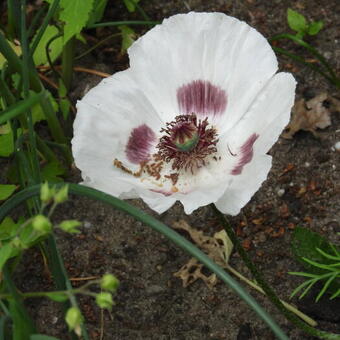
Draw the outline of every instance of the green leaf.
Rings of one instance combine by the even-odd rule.
[[[118,26],[118,27],[122,34],[122,42],[121,53],[125,53],[135,40],[136,36],[136,34],[133,29],[128,26],[124,25],[120,25],[122,26]]]
[[[58,292],[49,292],[51,293],[46,293],[46,296],[50,299],[57,302],[63,302],[68,300],[68,296],[64,293]]]
[[[292,249],[293,253],[299,262],[311,273],[317,273],[315,274],[325,273],[325,270],[317,268],[303,260],[303,258],[307,258],[312,261],[324,264],[331,264],[335,262],[324,257],[317,249],[318,248],[326,253],[331,254],[333,253],[331,244],[322,236],[317,233],[313,232],[306,228],[298,227],[294,230],[292,244]]]
[[[64,32],[64,38],[63,40],[64,46],[68,40],[75,35],[81,32],[81,30],[85,27],[88,20],[93,7],[94,0],[61,0],[61,6],[62,10],[60,14],[60,20],[65,21]]]
[[[123,0],[125,5],[129,12],[134,12],[136,8],[136,4],[141,0]]]
[[[9,107],[4,111],[0,113],[0,124],[2,124],[15,117],[25,112],[29,109],[35,105],[40,102],[43,97],[46,96],[46,91],[43,91],[39,93],[34,93],[30,95],[27,99],[21,100],[17,102]]]
[[[54,182],[62,182],[63,180],[60,176],[64,174],[66,170],[65,169],[61,164],[60,162],[50,162],[44,166],[41,173],[43,180],[43,181]]]
[[[103,16],[107,3],[108,0],[97,0],[95,5],[89,17],[89,19],[87,25],[91,25],[101,20]]]
[[[307,34],[308,33],[310,35],[316,35],[322,28],[324,24],[323,21],[312,21],[308,26]]]
[[[0,133],[0,157],[7,157],[11,155],[14,151],[14,147],[13,132],[9,124],[7,124],[1,126],[2,130]],[[8,127],[7,129],[3,128],[4,127]],[[6,133],[1,133],[4,132],[7,131]]]
[[[0,270],[1,272],[2,268],[7,261],[8,259],[12,257],[13,250],[15,250],[11,243],[7,243],[3,245],[2,245],[0,249]]]
[[[52,336],[49,336],[41,334],[35,334],[31,335],[29,340],[59,340],[59,339]]]
[[[52,25],[48,25],[33,55],[33,58],[36,65],[44,65],[48,64],[48,60],[46,54],[46,47],[50,40],[54,37],[59,33],[58,29]],[[57,58],[58,58],[62,51],[63,47],[63,40],[61,36],[53,40],[53,42],[49,44],[49,55],[53,63]]]
[[[0,241],[5,240],[9,238],[15,234],[17,230],[20,223],[15,223],[11,217],[7,216],[1,223],[0,226]]]
[[[0,201],[6,199],[12,195],[16,188],[16,185],[6,184],[0,184]]]
[[[303,15],[289,8],[288,7],[287,14],[287,19],[289,27],[293,30],[299,33],[304,33],[307,31],[308,27],[306,19]]]
[[[21,54],[21,47],[20,45],[16,45],[10,41],[7,40],[8,43],[15,53],[16,55],[20,56]],[[6,61],[6,59],[3,54],[0,53],[0,69],[1,69]]]

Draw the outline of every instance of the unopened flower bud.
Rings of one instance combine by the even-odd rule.
[[[43,215],[39,215],[35,216],[32,222],[33,229],[41,233],[48,233],[51,231],[52,227],[52,225],[48,218]]]
[[[77,307],[72,307],[68,309],[65,318],[65,320],[68,326],[70,331],[79,328],[79,327],[82,322],[82,315],[80,311]]]
[[[114,275],[110,274],[105,274],[102,278],[100,283],[100,287],[104,290],[107,290],[111,292],[115,292],[117,289],[119,285],[119,281]]]
[[[68,198],[68,185],[64,185],[54,196],[54,201],[57,203],[61,203],[65,202]]]
[[[40,198],[43,203],[48,203],[53,197],[55,193],[55,191],[53,187],[49,187],[49,186],[48,182],[44,182],[46,183],[42,184],[40,191]]]
[[[114,303],[113,304],[112,294],[107,292],[103,292],[98,294],[97,294],[96,298],[96,302],[97,304],[100,308],[111,309]]]

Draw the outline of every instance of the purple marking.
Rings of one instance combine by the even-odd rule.
[[[148,161],[150,157],[150,150],[156,140],[156,136],[154,132],[145,124],[133,129],[131,133],[127,144],[125,149],[126,155],[128,159],[131,163],[139,164],[144,161]]]
[[[150,191],[162,194],[165,196],[170,196],[174,193],[171,192],[168,192],[164,190],[162,190],[150,189]]]
[[[177,99],[181,113],[188,114],[194,113],[198,115],[203,115],[205,114],[214,116],[223,114],[226,108],[227,104],[227,96],[224,90],[212,84],[208,81],[200,80],[195,80],[190,83],[182,86],[177,90]]]
[[[231,174],[233,175],[237,175],[241,174],[244,166],[252,160],[253,156],[253,146],[259,135],[255,133],[253,133],[241,147],[240,150],[240,158],[238,164],[232,169]]]

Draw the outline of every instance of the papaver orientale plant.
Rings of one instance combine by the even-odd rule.
[[[221,13],[197,13],[175,15],[165,20],[136,41],[129,49],[130,68],[105,79],[97,86],[89,91],[77,104],[78,110],[74,125],[73,152],[76,166],[81,170],[84,184],[124,199],[141,197],[152,209],[160,213],[165,211],[177,201],[182,203],[187,214],[201,206],[214,203],[221,212],[236,215],[258,189],[267,176],[271,166],[271,157],[267,153],[289,120],[295,93],[295,81],[291,74],[281,72],[276,74],[278,66],[276,57],[268,42],[262,35],[245,23]]]

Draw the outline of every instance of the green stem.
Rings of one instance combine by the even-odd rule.
[[[74,58],[74,60],[76,60],[80,59],[88,54],[101,45],[105,42],[111,39],[112,38],[117,37],[123,35],[120,33],[116,33],[112,34],[100,41],[84,52]]]
[[[36,37],[35,37],[30,49],[30,56],[32,57],[44,33],[47,27],[50,20],[55,13],[58,8],[60,0],[54,0],[52,4],[53,5],[50,5],[48,12],[45,17]]]
[[[78,307],[77,301],[75,297],[72,293],[73,288],[71,282],[69,281],[67,272],[65,268],[64,263],[61,256],[57,246],[55,238],[52,233],[48,238],[48,247],[47,251],[50,264],[52,268],[53,277],[54,277],[56,284],[58,290],[67,290],[69,294],[69,298],[71,303],[73,307]],[[83,323],[81,325],[82,335],[85,340],[90,340],[86,329]],[[64,302],[64,309],[67,310],[70,306],[68,302]]]
[[[15,320],[13,317],[13,323],[14,333],[16,327],[20,327],[20,333],[23,335],[29,335],[35,333],[35,328],[34,324],[29,315],[24,305],[21,297],[16,288],[8,270],[7,265],[4,265],[2,271],[4,278],[4,283],[6,288],[11,295],[13,300],[12,302],[12,308],[10,308],[10,312],[14,308],[16,312],[15,315]],[[11,312],[12,317],[14,316]],[[14,339],[19,339],[18,337]],[[22,339],[24,338],[19,338]]]
[[[24,100],[29,96],[29,73],[28,73],[31,63],[29,54],[28,45],[26,25],[26,0],[21,0],[21,42],[22,50],[23,66],[22,70],[23,88]],[[33,171],[33,177],[35,184],[41,181],[40,169],[36,143],[35,133],[34,129],[33,124],[32,114],[29,108],[26,113],[27,124],[28,128],[29,136],[29,147],[30,151],[29,155],[31,159],[31,163]]]
[[[224,215],[212,204],[212,208],[218,217],[230,239],[234,245],[237,251],[240,255],[243,261],[250,271],[254,277],[256,281],[265,293],[270,300],[277,308],[288,320],[292,322],[298,327],[303,330],[307,333],[320,338],[325,339],[340,340],[340,335],[324,332],[316,329],[303,322],[290,311],[285,308],[285,307],[277,296],[274,291],[265,280],[260,272],[251,260],[249,256],[242,246],[235,233],[233,229]]]
[[[22,64],[19,57],[17,56],[9,44],[4,35],[0,32],[0,53],[5,57],[9,64],[10,68],[17,72],[21,74],[22,72]],[[29,79],[31,87],[35,92],[41,92],[43,89],[42,85],[38,76],[35,70],[31,70],[31,68],[29,68]]]
[[[305,48],[315,56],[327,70],[331,76],[331,77],[334,81],[335,85],[340,86],[340,79],[337,78],[337,76],[333,70],[333,69],[326,60],[316,49],[306,42],[300,38],[294,35],[285,33],[284,34],[280,34],[276,35],[269,39],[270,43],[271,42],[276,40],[289,39],[293,41],[299,45]]]
[[[285,55],[296,61],[301,63],[306,66],[310,68],[321,75],[331,83],[331,84],[336,85],[336,83],[333,78],[332,78],[327,74],[320,69],[320,68],[313,64],[306,62],[303,58],[299,56],[289,52],[284,49],[278,47],[272,46],[273,50],[278,53]]]
[[[276,323],[240,285],[227,273],[219,266],[211,260],[208,256],[187,240],[158,220],[134,207],[125,202],[107,194],[91,188],[75,184],[69,182],[69,192],[72,194],[80,195],[95,199],[110,205],[119,210],[126,212],[137,220],[142,222],[153,229],[162,234],[181,248],[204,264],[232,289],[263,319],[276,335],[280,339],[289,340]],[[40,185],[23,190],[10,198],[0,207],[0,220],[5,217],[8,213],[20,203],[33,196],[39,195],[40,189]]]
[[[96,23],[88,26],[87,29],[91,29],[101,27],[113,26],[128,25],[142,25],[153,26],[161,23],[157,21],[113,21],[115,22],[110,22]]]
[[[62,79],[65,86],[68,91],[70,90],[72,82],[73,72],[74,59],[75,43],[76,40],[74,36],[70,38],[66,44],[63,49],[62,58]]]

